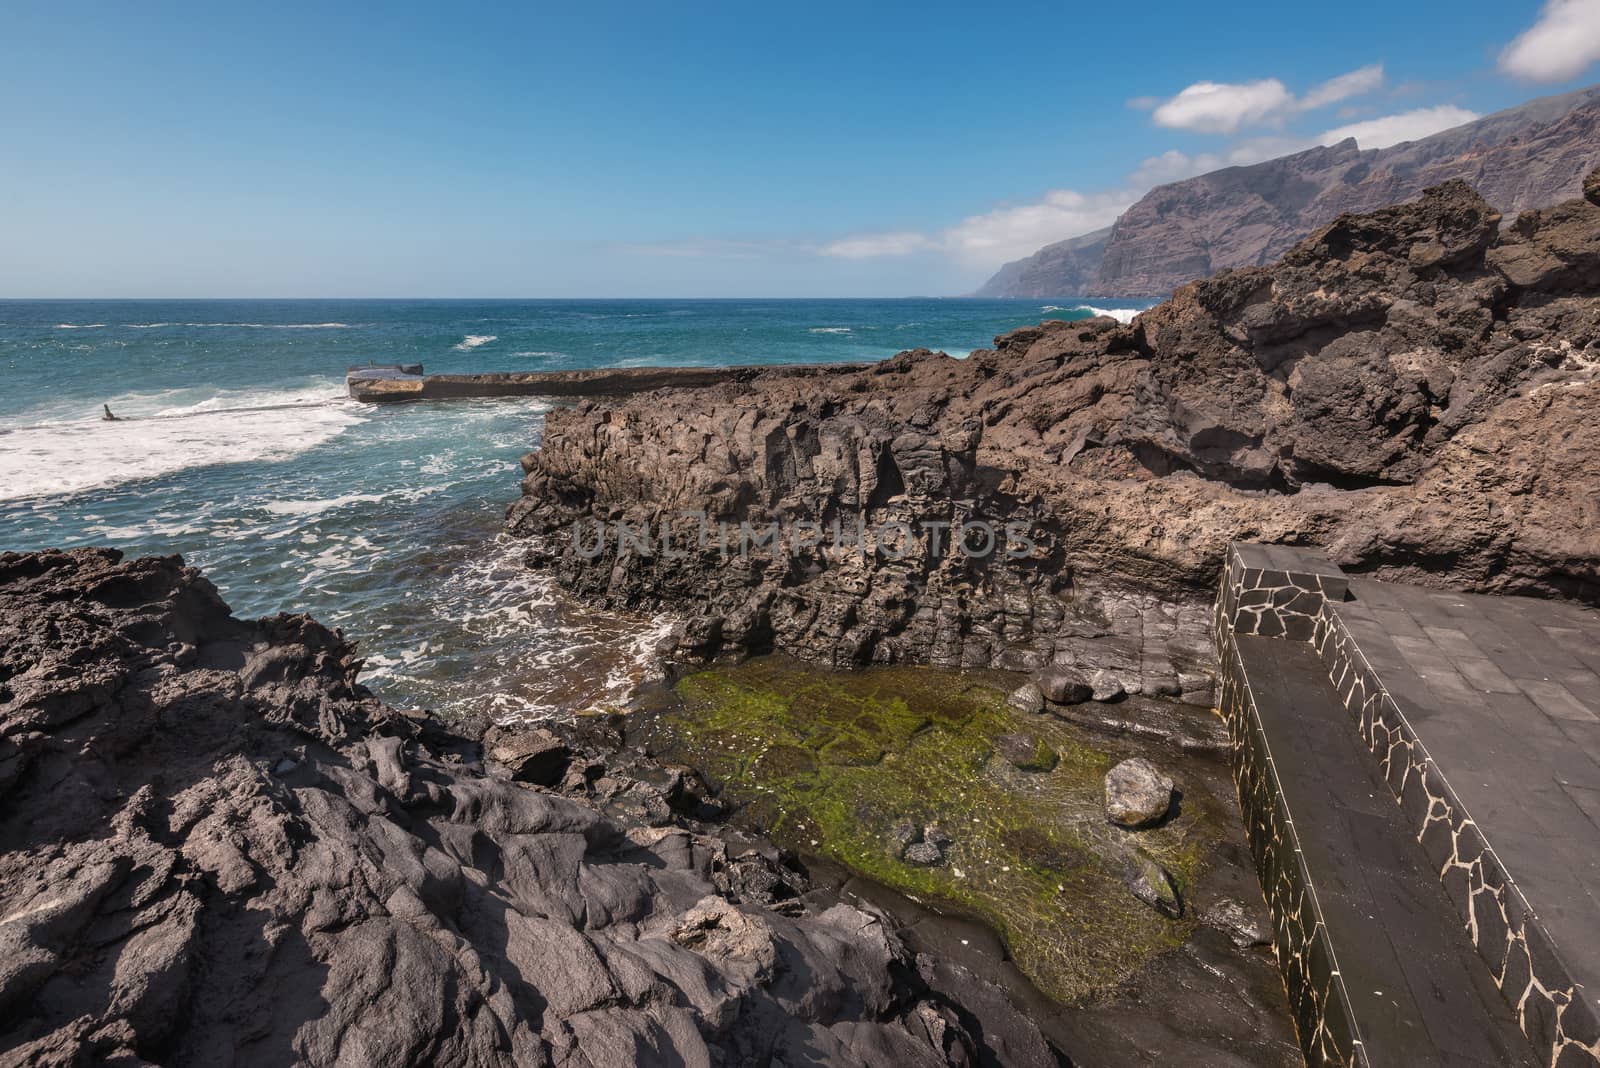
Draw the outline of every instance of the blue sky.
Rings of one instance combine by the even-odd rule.
[[[1367,147],[1600,79],[1600,0],[1214,4],[623,4],[598,1],[571,5],[396,4],[370,11],[319,5],[8,4],[0,19],[0,296],[820,296],[946,294],[969,291],[1003,260],[1103,224],[1154,182],[1300,148],[1351,126]]]

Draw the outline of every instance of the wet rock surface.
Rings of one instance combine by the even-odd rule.
[[[945,981],[953,965],[908,947],[881,909],[817,897],[806,876],[762,838],[714,830],[681,814],[713,802],[695,774],[622,751],[615,723],[597,716],[557,741],[569,754],[559,793],[512,778],[529,756],[553,751],[550,738],[497,737],[508,763],[486,762],[474,729],[384,707],[357,683],[358,660],[349,641],[302,615],[235,620],[208,581],[173,557],[123,562],[114,551],[0,555],[0,940],[0,1061],[33,1064],[705,1065],[723,1063],[1052,1065],[1066,1061],[1002,989],[985,980]]]
[[[1149,761],[1141,757],[1133,757],[1117,764],[1106,775],[1104,783],[1105,813],[1111,822],[1125,827],[1134,828],[1150,825],[1166,817],[1173,803],[1174,780]]]
[[[1034,672],[1053,666],[1114,673],[1130,694],[1212,701],[1208,595],[1231,538],[1323,546],[1346,570],[1477,591],[1596,599],[1600,590],[1600,425],[1590,416],[1600,402],[1600,206],[1583,199],[1520,215],[1511,226],[1463,181],[1433,187],[1414,203],[1334,220],[1287,251],[1276,265],[1232,270],[1190,285],[1128,326],[1103,318],[1019,329],[965,360],[915,350],[863,371],[800,384],[777,377],[552,411],[508,527],[530,538],[530,560],[585,596],[616,605],[670,609],[686,618],[677,649],[686,658],[782,650],[829,665],[913,662]],[[845,532],[905,522],[919,532],[906,547],[893,535],[864,553],[801,543],[791,552],[725,557],[717,547],[717,526],[811,523],[826,532],[837,519]],[[572,546],[572,526],[601,520],[673,535],[671,555],[609,540],[592,558]],[[951,550],[951,531],[977,521],[1016,526],[1003,551],[979,559]],[[686,510],[705,513],[713,534],[703,547]]]
[[[1269,949],[1240,930],[1268,930],[1225,763],[1213,750],[1182,748],[1180,729],[1165,737],[1081,728],[1009,707],[1009,680],[904,667],[833,673],[777,656],[689,675],[674,691],[682,701],[629,715],[629,730],[653,751],[698,767],[720,789],[734,827],[761,825],[801,859],[815,887],[836,886],[848,900],[871,902],[896,919],[908,944],[947,961],[922,973],[929,982],[963,984],[980,975],[999,986],[1074,1063],[1108,1066],[1156,1063],[1298,1065],[1302,1061],[1282,1005],[1282,985]],[[1139,753],[1183,770],[1188,796],[1171,823],[1135,832],[1109,825],[1103,813],[1103,776],[1117,761]],[[1048,772],[1019,770],[1006,753],[1013,735],[1048,739],[1060,762]],[[864,765],[839,735],[873,731],[877,761]],[[1173,720],[1218,721],[1210,712],[1140,697],[1129,702],[1169,705]]]

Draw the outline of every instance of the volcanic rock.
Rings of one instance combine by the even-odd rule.
[[[1094,688],[1081,672],[1069,667],[1057,665],[1045,669],[1035,676],[1034,682],[1049,702],[1064,705],[1076,704],[1090,699]]]
[[[1152,858],[1140,853],[1135,856],[1131,863],[1128,885],[1134,896],[1152,908],[1173,919],[1180,918],[1183,912],[1183,902],[1174,880],[1164,867]]]
[[[1118,677],[1110,671],[1105,669],[1101,669],[1094,672],[1090,679],[1092,691],[1090,696],[1096,702],[1108,702],[1117,700],[1125,695],[1126,691],[1124,686]]]
[[[1110,770],[1105,777],[1105,809],[1107,817],[1113,823],[1132,828],[1148,826],[1164,818],[1171,807],[1174,781],[1149,761],[1140,756],[1122,761]]]
[[[1035,734],[1023,732],[1002,734],[996,740],[996,749],[1007,762],[1023,771],[1050,771],[1058,761],[1058,753]]]
[[[1463,181],[1428,189],[1417,202],[1334,220],[1288,251],[1276,265],[1232,270],[1190,285],[1127,325],[1103,318],[1018,329],[964,360],[913,350],[865,370],[810,380],[757,376],[741,385],[679,390],[552,411],[508,521],[568,589],[614,607],[672,610],[687,620],[675,654],[690,659],[781,650],[832,666],[906,662],[1035,672],[1057,663],[1114,673],[1130,694],[1213,701],[1209,605],[1228,541],[1238,539],[1321,547],[1346,569],[1425,585],[1600,601],[1600,326],[1600,207],[1582,199],[1522,215],[1511,225]],[[673,546],[694,546],[702,525],[713,531],[703,546],[667,554],[611,544],[591,559],[570,547],[570,524],[604,519],[673,534]],[[808,523],[828,532],[820,546],[785,538],[779,551],[723,554],[716,531]],[[961,524],[983,523],[1004,532],[996,552],[977,558],[951,548]],[[909,541],[879,531],[903,522],[914,532]]]
[[[1029,681],[1011,692],[1007,699],[1008,706],[1018,711],[1030,714],[1037,714],[1043,712],[1045,707],[1045,697],[1038,685]]]
[[[486,753],[492,761],[505,767],[515,780],[545,786],[553,786],[560,782],[566,773],[571,752],[563,742],[548,730],[542,729],[518,731],[495,728],[485,738]]]
[[[613,778],[618,799],[660,788],[618,767],[569,777],[585,797],[566,797],[485,769],[474,731],[384,706],[359,685],[353,645],[304,615],[236,620],[208,581],[175,557],[123,561],[115,550],[0,555],[0,909],[0,1061],[10,1064],[615,1065],[773,1063],[802,1048],[813,1065],[947,1064],[946,1048],[969,1050],[972,1062],[1043,1066],[1056,1060],[1034,1025],[984,982],[969,987],[983,1025],[960,999],[923,982],[940,963],[908,952],[881,915],[847,904],[813,911],[784,890],[797,875],[684,819],[654,827],[623,821],[587,794]],[[732,900],[733,885],[788,899],[783,910]]]

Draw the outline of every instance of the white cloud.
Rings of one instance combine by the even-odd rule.
[[[866,259],[884,256],[906,255],[938,247],[938,242],[920,233],[912,231],[859,234],[826,244],[820,250],[824,255],[848,259]]]
[[[1368,94],[1382,87],[1385,81],[1384,66],[1379,62],[1330,79],[1306,93],[1297,103],[1296,108],[1303,111],[1313,110],[1352,98]]]
[[[1337,76],[1314,87],[1301,97],[1297,97],[1277,78],[1235,84],[1204,81],[1190,85],[1169,100],[1152,104],[1150,97],[1130,100],[1128,106],[1138,108],[1154,107],[1153,120],[1157,126],[1218,134],[1234,134],[1246,126],[1279,121],[1292,113],[1316,110],[1342,101],[1374,92],[1385,84],[1385,68],[1379,62]]]
[[[1256,123],[1287,110],[1293,105],[1294,99],[1282,82],[1274,78],[1240,84],[1199,82],[1189,86],[1153,110],[1153,120],[1158,126],[1209,133],[1230,134],[1237,132],[1243,125]]]
[[[1173,150],[1145,159],[1129,177],[1128,185],[1145,189],[1228,167],[1249,165],[1312,147],[1318,142],[1296,137],[1274,136],[1246,139],[1223,151],[1191,154]]]
[[[1355,136],[1363,149],[1384,147],[1411,140],[1478,118],[1477,114],[1451,105],[1416,110],[1343,126],[1316,137],[1281,135],[1246,138],[1218,151],[1191,154],[1173,150],[1145,159],[1117,188],[1091,193],[1053,189],[1036,202],[1002,207],[970,217],[939,232],[895,231],[855,234],[819,247],[819,253],[850,260],[932,253],[955,256],[973,265],[992,266],[1033,253],[1048,244],[1106,227],[1151,188],[1228,167],[1245,166]]]
[[[931,235],[908,230],[857,234],[822,245],[817,251],[826,256],[853,259],[901,256],[930,252],[953,256],[975,266],[992,267],[1006,261],[1031,254],[1044,244],[1096,230],[1110,224],[1148,188],[1129,185],[1120,189],[1087,194],[1069,190],[1051,190],[1036,202],[999,208],[970,217]]]
[[[996,263],[1030,254],[1045,244],[1099,229],[1110,224],[1143,193],[1143,189],[1124,188],[1117,190],[1086,194],[1068,190],[1051,190],[1037,203],[999,209],[970,217],[942,232],[942,243],[945,248],[971,261]]]
[[[1353,136],[1362,149],[1384,148],[1407,141],[1414,141],[1438,132],[1473,121],[1480,117],[1478,113],[1452,105],[1442,105],[1434,107],[1417,109],[1397,114],[1350,124],[1327,131],[1317,139],[1317,143],[1331,145]]]
[[[1569,80],[1583,73],[1586,68],[1600,59],[1600,0],[1548,0],[1535,23],[1510,43],[1500,55],[1499,64],[1501,71],[1526,80],[1551,83]]]

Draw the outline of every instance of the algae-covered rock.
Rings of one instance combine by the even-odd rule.
[[[1044,772],[1053,769],[1058,761],[1058,756],[1054,749],[1036,734],[1028,732],[1015,732],[1002,735],[996,740],[996,750],[1005,759],[1020,770]]]
[[[1174,782],[1147,759],[1136,757],[1120,762],[1106,775],[1104,785],[1106,815],[1111,822],[1128,828],[1140,828],[1154,823],[1165,817],[1171,807]]]
[[[1104,775],[1138,743],[1012,707],[1015,676],[974,676],[931,668],[884,667],[840,674],[781,657],[760,657],[687,675],[673,689],[680,702],[641,727],[655,756],[699,768],[743,824],[800,853],[820,855],[895,891],[985,920],[1002,934],[1017,965],[1050,997],[1069,1003],[1113,989],[1151,959],[1187,939],[1193,923],[1175,923],[1130,893],[1126,834],[1104,821]],[[1220,839],[1231,791],[1211,794],[1197,787],[1181,818],[1141,833],[1141,849],[1168,873],[1166,896],[1178,894],[1204,871]]]
[[[1183,912],[1183,902],[1174,878],[1161,864],[1143,853],[1134,856],[1129,879],[1129,887],[1137,899],[1164,915],[1174,919],[1181,917]]]

